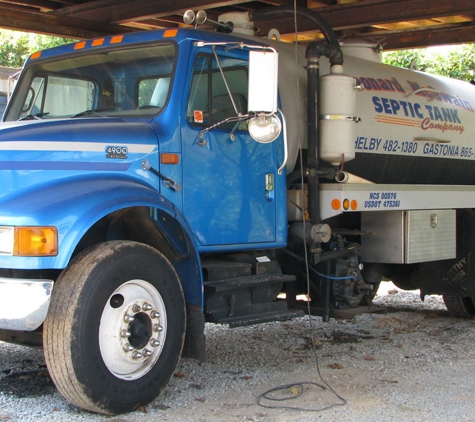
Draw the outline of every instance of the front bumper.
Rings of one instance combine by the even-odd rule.
[[[46,317],[48,311],[53,285],[53,280],[16,279],[10,278],[0,278],[0,329],[23,331],[32,331],[38,328],[43,322]]]

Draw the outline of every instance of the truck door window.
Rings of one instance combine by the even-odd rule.
[[[245,114],[247,111],[247,94],[248,62],[244,60],[220,56],[219,58],[226,82],[224,80],[214,56],[205,54],[199,54],[196,59],[187,110],[187,120],[193,124],[207,126],[220,122],[229,117],[237,116],[234,106],[235,105],[239,113]],[[220,126],[218,128],[231,129],[235,126],[235,122],[231,122]],[[234,105],[226,87],[227,82],[234,100]]]

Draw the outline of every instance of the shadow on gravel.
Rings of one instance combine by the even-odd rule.
[[[413,307],[409,306],[394,306],[390,305],[378,304],[378,307],[384,308],[388,314],[405,312],[412,313],[417,313],[427,318],[435,318],[440,317],[451,318],[455,318],[446,310],[424,309],[420,307],[414,306]]]
[[[54,394],[56,390],[54,385],[49,375],[45,365],[40,365],[35,369],[26,370],[10,369],[5,369],[0,372],[0,391],[7,395],[11,395],[20,398],[31,398]]]

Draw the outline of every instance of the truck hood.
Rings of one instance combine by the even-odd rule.
[[[75,141],[100,142],[102,138],[116,139],[123,137],[127,138],[130,134],[137,135],[149,131],[153,132],[147,124],[142,122],[130,122],[117,118],[99,118],[77,118],[53,120],[54,119],[32,120],[28,120],[0,123],[0,142],[5,141],[56,141],[60,142],[69,141]],[[153,142],[156,142],[156,137]]]
[[[0,123],[0,201],[5,200],[8,195],[16,194],[41,183],[50,183],[66,177],[90,177],[95,173],[99,176],[106,177],[119,176],[145,179],[141,163],[145,158],[153,166],[158,166],[158,141],[156,133],[146,122],[127,122],[120,119],[79,118],[64,120],[41,120]]]

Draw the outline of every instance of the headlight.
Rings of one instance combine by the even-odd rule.
[[[14,229],[15,228],[11,227],[0,226],[0,254],[3,255],[12,255],[13,253],[14,235]]]
[[[55,256],[58,252],[57,227],[6,227],[4,226],[0,228],[0,254],[6,255],[23,256]]]

